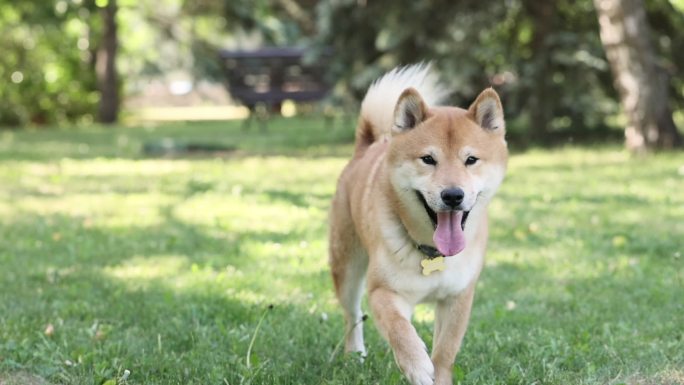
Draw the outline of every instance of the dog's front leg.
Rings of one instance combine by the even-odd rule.
[[[376,325],[385,339],[389,342],[393,350],[396,362],[409,381],[414,385],[429,385],[434,384],[434,368],[424,343],[420,338],[410,321],[412,306],[395,292],[382,288],[376,288],[369,293],[369,301]]]
[[[458,295],[439,301],[436,308],[435,327],[433,341],[433,346],[432,359],[435,369],[435,385],[452,385],[452,368],[466,330],[469,319],[474,293],[474,289],[475,283],[474,282]]]

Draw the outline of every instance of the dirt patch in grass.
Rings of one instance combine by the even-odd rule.
[[[0,374],[0,385],[49,385],[51,384],[41,377],[29,373],[23,372],[15,372],[13,373],[4,373]]]
[[[650,378],[643,377],[638,375],[631,377],[626,381],[626,384],[631,385],[684,385],[684,371],[674,370],[670,370],[658,374]]]

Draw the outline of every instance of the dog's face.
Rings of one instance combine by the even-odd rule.
[[[505,131],[502,107],[498,96],[492,88],[482,92],[468,110],[452,107],[427,108],[419,94],[413,89],[408,89],[400,97],[395,110],[393,134],[387,161],[390,169],[392,185],[408,210],[417,216],[424,215],[426,225],[434,227],[433,241],[443,255],[455,255],[465,248],[464,232],[469,213],[478,205],[486,205],[493,196],[504,177],[508,153],[504,137]]]

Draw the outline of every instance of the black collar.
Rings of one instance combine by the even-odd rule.
[[[422,244],[416,244],[416,248],[422,253],[430,259],[432,259],[437,257],[444,256],[443,255],[439,250],[434,247],[428,245]]]

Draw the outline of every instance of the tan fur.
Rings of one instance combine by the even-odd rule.
[[[395,114],[420,107],[417,115],[421,119],[414,128],[393,127],[391,137],[379,138],[372,134],[391,127],[373,127],[369,121],[361,118],[357,130],[357,142],[354,157],[341,174],[331,210],[330,263],[336,293],[344,309],[347,324],[346,351],[358,351],[364,354],[360,303],[364,284],[366,280],[372,317],[382,335],[391,344],[397,364],[412,384],[452,384],[451,369],[467,327],[476,281],[482,267],[487,238],[487,204],[501,181],[506,167],[507,154],[500,100],[495,92],[489,88],[483,92],[468,110],[452,107],[431,107],[424,104],[416,90],[405,91],[398,101],[404,103]],[[475,202],[465,228],[466,248],[456,255],[445,258],[446,269],[426,276],[421,275],[420,261],[426,257],[416,249],[415,243],[433,245],[434,229],[425,210],[412,189],[420,188],[431,207],[439,204],[441,190],[455,186],[461,187],[466,193],[465,201]],[[436,302],[435,330],[431,358],[410,321],[413,308],[418,302]],[[434,151],[438,166],[431,167],[420,161],[427,151]],[[481,160],[474,166],[464,166],[468,156],[476,156]],[[478,123],[502,126],[489,129],[481,127]],[[396,115],[401,123],[404,116]]]

